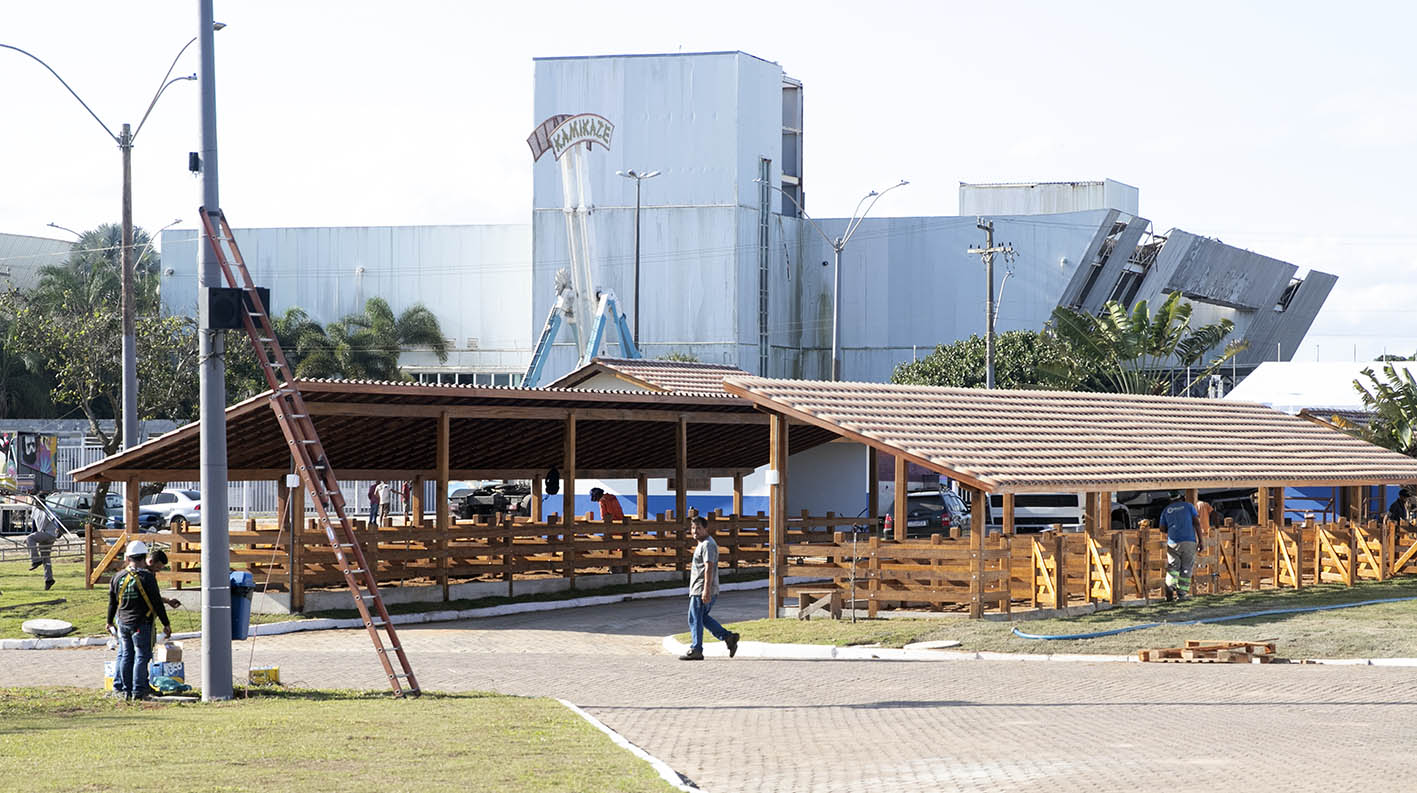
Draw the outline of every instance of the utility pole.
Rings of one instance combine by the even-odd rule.
[[[208,300],[209,288],[226,286],[209,240],[201,240],[198,284],[200,369],[199,374],[200,458],[201,489],[205,515],[201,528],[202,648],[201,664],[203,701],[229,700],[232,696],[232,636],[229,570],[229,516],[227,504],[228,476],[225,407],[224,331],[212,328]],[[201,115],[201,147],[202,205],[211,211],[219,211],[214,42],[213,0],[199,0],[199,32]]]
[[[995,389],[995,313],[993,263],[995,254],[1002,254],[1008,259],[1012,259],[1016,254],[1010,243],[998,247],[994,245],[994,225],[992,221],[985,223],[982,217],[977,220],[977,228],[986,232],[985,248],[971,248],[966,252],[981,255],[985,266],[986,290],[985,315],[986,325],[986,389]]]
[[[131,158],[133,136],[130,131],[130,125],[125,123],[121,128],[118,143],[122,157],[121,264],[121,324],[122,330],[121,351],[122,373],[121,389],[122,415],[122,449],[129,449],[138,444],[136,349],[136,330],[135,267],[133,248]]]

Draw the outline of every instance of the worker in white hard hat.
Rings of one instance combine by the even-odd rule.
[[[155,576],[148,568],[146,561],[148,549],[144,542],[136,540],[128,543],[125,552],[127,566],[111,580],[106,625],[118,641],[118,653],[114,678],[114,695],[139,701],[149,698],[151,692],[148,682],[154,635],[154,618],[161,622],[166,636],[171,636],[171,627]]]

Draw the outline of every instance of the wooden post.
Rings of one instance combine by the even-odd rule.
[[[1277,524],[1282,527],[1286,524],[1285,513],[1285,487],[1274,487],[1273,506],[1274,518]]]
[[[1270,522],[1270,488],[1266,487],[1259,487],[1256,492],[1257,508],[1257,524],[1261,526],[1267,526]]]
[[[93,574],[94,562],[94,542],[99,529],[91,524],[84,528],[84,553],[85,567],[84,580],[86,589],[94,589],[94,578]]]
[[[450,414],[446,411],[439,413],[436,444],[437,483],[435,497],[435,515],[436,528],[442,529],[447,527],[450,521],[450,511],[448,499],[448,488],[450,477]]]
[[[773,413],[770,419],[770,456],[769,467],[770,475],[775,473],[777,481],[770,485],[769,532],[770,553],[769,558],[769,618],[777,618],[785,597],[781,572],[785,564],[786,506],[785,499],[787,418],[781,414]]]
[[[425,481],[422,476],[417,476],[411,481],[409,509],[412,525],[421,528],[425,525],[425,506],[424,501]]]
[[[1060,609],[1066,608],[1068,599],[1067,583],[1065,538],[1059,525],[1055,523],[1054,528],[1053,544],[1055,563],[1055,587],[1056,591],[1055,608]]]
[[[532,478],[532,499],[529,519],[534,523],[540,523],[543,519],[542,515],[543,511],[543,480],[541,476],[537,476]]]
[[[305,604],[305,574],[303,564],[303,534],[306,526],[305,515],[306,488],[302,485],[289,489],[291,531],[292,535],[292,569],[294,573],[291,589],[291,611],[297,613],[303,612]]]
[[[1012,536],[1016,534],[1015,519],[1015,494],[1011,493],[1005,493],[1002,497],[1002,530],[1005,536]]]
[[[575,413],[569,413],[566,419],[563,437],[562,503],[562,531],[561,535],[563,547],[562,560],[565,564],[563,574],[569,581],[570,587],[574,589],[574,561],[571,549],[574,538],[575,511],[576,453],[577,442],[576,437],[577,426]]]
[[[900,542],[906,540],[907,518],[908,512],[906,487],[907,466],[906,461],[902,455],[897,454],[894,458],[894,504],[893,508],[894,534],[894,540]]]
[[[290,500],[290,489],[286,484],[284,474],[275,481],[277,498],[276,507],[276,521],[277,537],[286,532],[290,538],[287,557],[288,573],[288,591],[292,597],[291,608],[293,612],[293,594],[298,573],[295,562],[296,554],[297,537],[294,522],[289,512]]]
[[[969,543],[970,553],[970,617],[976,619],[983,618],[984,565],[983,552],[986,527],[984,510],[975,508],[971,512],[971,531]],[[988,495],[982,490],[970,488],[973,504],[983,506]]]
[[[687,497],[687,421],[686,417],[681,416],[676,426],[676,481],[675,485],[676,497],[676,514],[681,521],[685,520],[688,514]]]
[[[1144,602],[1149,605],[1150,601],[1150,585],[1148,579],[1149,560],[1148,548],[1150,541],[1150,520],[1143,519],[1138,522],[1138,554],[1137,559],[1141,596]]]
[[[879,596],[881,582],[880,577],[880,553],[881,549],[879,536],[873,534],[869,540],[868,577],[868,618],[875,618],[878,612]],[[856,607],[853,601],[852,608],[854,613]]]
[[[743,511],[743,475],[740,473],[735,473],[733,477],[733,490],[732,513],[735,519],[742,517]]]
[[[653,520],[653,513],[649,506],[649,498],[648,477],[640,474],[637,478],[636,495],[637,499],[636,504],[637,519],[641,521]],[[734,480],[741,486],[741,475]]]
[[[867,513],[869,525],[874,529],[879,513],[879,452],[873,447],[867,445],[867,477],[868,481],[867,496]]]
[[[125,529],[136,538],[141,530],[139,524],[139,507],[141,480],[134,478],[126,479],[124,502],[124,521]]]
[[[1111,604],[1118,604],[1123,600],[1122,595],[1125,584],[1125,534],[1120,531],[1111,534],[1111,543],[1110,550],[1112,565],[1110,572],[1111,576]]]

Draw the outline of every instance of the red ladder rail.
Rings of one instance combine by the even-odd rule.
[[[198,212],[218,263],[229,286],[241,289],[246,302],[242,313],[243,323],[271,393],[270,401],[306,489],[334,553],[337,567],[342,573],[389,680],[394,696],[419,695],[419,686],[378,589],[375,571],[370,569],[346,513],[345,501],[291,369],[282,351],[267,312],[242,257],[224,213],[202,207]],[[293,541],[298,541],[301,519],[296,519]]]

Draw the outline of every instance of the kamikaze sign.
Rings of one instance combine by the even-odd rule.
[[[609,149],[615,125],[603,117],[596,114],[554,115],[541,123],[528,139],[535,160],[549,150],[558,161],[564,153],[580,142],[589,145],[597,143]]]

